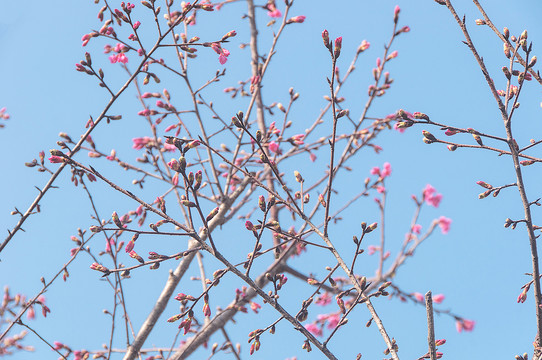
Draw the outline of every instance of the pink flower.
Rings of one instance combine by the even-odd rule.
[[[219,61],[222,65],[226,63],[227,62],[227,58],[230,54],[231,53],[227,50],[222,48],[220,44],[221,43],[213,43],[212,42],[211,47],[219,56]]]
[[[313,334],[315,336],[322,336],[323,334],[321,327],[320,327],[314,323],[312,323],[305,326],[306,330]]]
[[[441,200],[442,200],[442,196],[441,194],[437,194],[427,199],[426,200],[428,204],[434,206],[434,207],[438,207]]]
[[[331,297],[328,292],[326,292],[323,294],[319,295],[315,302],[316,304],[321,306],[325,306],[331,303]]]
[[[327,319],[328,323],[327,327],[329,328],[327,329],[334,329],[338,324],[341,318],[339,315],[340,314],[331,314]]]
[[[423,294],[416,292],[411,295],[419,302],[424,302],[425,300],[423,299],[425,299]]]
[[[251,302],[250,304],[251,310],[255,312],[257,314],[258,314],[258,310],[261,309],[261,305],[255,302]]]
[[[442,294],[437,294],[432,297],[433,302],[438,304],[442,303],[445,298],[446,297]]]
[[[27,314],[27,319],[34,319],[35,317],[35,311],[33,307],[29,307]]]
[[[384,193],[386,190],[384,186],[377,186],[377,188],[376,188],[378,193]]]
[[[428,183],[423,191],[423,197],[426,202],[430,205],[435,206],[433,207],[438,207],[442,199],[442,195],[441,194],[437,194],[435,188],[433,187],[429,184]]]
[[[274,153],[278,153],[279,149],[279,144],[274,141],[273,141],[269,143],[268,146],[269,151],[270,151]]]
[[[121,53],[117,55],[117,62],[125,64],[128,62],[128,58],[127,57],[124,53]]]
[[[370,172],[370,174],[375,175],[381,176],[380,175],[380,168],[378,167],[373,167]]]
[[[441,216],[438,221],[439,223],[439,227],[440,227],[443,234],[447,234],[449,231],[452,220],[443,216]]]
[[[465,331],[473,331],[475,325],[475,321],[464,319],[459,319],[461,320],[456,320],[456,328],[458,332]]]
[[[140,21],[136,21],[133,25],[133,29],[136,30],[138,29],[141,24]]]
[[[310,159],[313,163],[315,161],[317,157],[316,156],[315,154],[311,153],[310,154]]]
[[[384,163],[382,173],[381,171],[381,176],[384,178],[390,176],[391,174],[392,169],[391,168],[391,164],[389,162],[385,162],[387,163]]]
[[[368,255],[373,255],[378,249],[379,251],[379,247],[373,245],[369,245],[367,249],[368,251]]]
[[[275,4],[274,1],[272,3],[268,3],[266,7],[268,11],[268,16],[272,17],[273,18],[277,18],[282,16],[281,12],[277,9]]]
[[[420,234],[422,227],[421,225],[417,224],[415,224],[412,228],[412,233]]]

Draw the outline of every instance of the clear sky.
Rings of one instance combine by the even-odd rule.
[[[437,307],[476,321],[474,332],[457,333],[453,319],[447,316],[436,316],[436,337],[448,339],[441,349],[449,360],[472,357],[505,358],[531,351],[536,332],[532,291],[523,305],[515,302],[531,268],[528,240],[523,225],[514,230],[503,228],[505,218],[521,219],[523,212],[516,189],[504,189],[497,198],[477,199],[483,189],[475,183],[481,179],[497,187],[515,181],[511,159],[487,151],[462,149],[450,153],[442,144],[423,144],[421,130],[445,137],[438,129],[418,126],[401,133],[394,131],[384,132],[377,142],[384,150],[378,155],[366,151],[349,164],[355,171],[337,180],[337,203],[344,203],[352,196],[351,187],[361,187],[371,168],[389,162],[394,170],[387,182],[386,235],[392,258],[400,247],[413,215],[412,193],[418,196],[428,183],[444,196],[439,208],[424,207],[419,223],[426,229],[434,218],[445,216],[453,221],[449,234],[434,233],[393,279],[406,292],[445,294],[445,301]],[[446,9],[432,1],[351,1],[296,0],[290,14],[307,16],[305,23],[288,25],[263,86],[266,103],[287,102],[290,86],[301,95],[291,114],[292,125],[301,132],[312,123],[326,103],[322,96],[328,95],[329,57],[321,41],[321,31],[327,28],[332,38],[343,36],[343,50],[337,66],[343,74],[362,39],[372,44],[360,57],[355,72],[342,91],[347,100],[343,105],[357,118],[366,101],[373,67],[391,33],[394,6],[401,6],[399,25],[409,25],[411,32],[400,35],[392,47],[399,55],[387,67],[394,81],[390,91],[371,108],[369,117],[383,117],[400,109],[428,113],[433,121],[504,136],[502,121],[494,101],[454,19]],[[42,151],[57,147],[58,133],[62,131],[77,139],[90,115],[97,117],[109,98],[93,79],[75,70],[75,66],[89,50],[116,88],[127,79],[119,64],[110,64],[102,49],[106,41],[93,39],[86,48],[81,48],[81,36],[102,26],[95,16],[101,6],[91,1],[28,1],[24,3],[0,1],[0,108],[5,106],[11,118],[0,132],[3,171],[0,180],[0,228],[12,229],[18,218],[8,215],[15,207],[24,212],[49,177],[24,166]],[[0,255],[0,284],[32,297],[41,287],[40,278],[50,279],[70,257],[71,235],[93,224],[88,201],[81,189],[72,186],[66,170],[42,203],[42,213],[32,216],[23,229]],[[84,254],[71,266],[69,282],[57,282],[45,296],[53,313],[30,323],[49,341],[62,341],[76,349],[99,349],[109,338],[110,321],[101,311],[111,308],[112,294],[106,283],[88,267],[94,261]],[[190,33],[206,40],[218,38],[232,29],[238,33],[227,49],[231,52],[227,63],[221,66],[211,49],[200,49],[197,68],[192,68],[193,83],[202,84],[225,66],[227,75],[202,95],[213,100],[224,119],[247,106],[246,100],[229,100],[222,90],[250,77],[248,48],[238,46],[249,41],[245,4],[242,0],[200,19]],[[426,352],[425,310],[422,306],[379,298],[374,302],[390,334],[398,340],[400,358],[414,359]],[[121,157],[134,160],[141,153],[131,149],[133,138],[147,135],[134,88],[129,88],[111,111],[123,115],[122,120],[100,128],[93,137],[104,148],[115,148]],[[536,55],[542,35],[539,17],[542,5],[534,0],[507,1],[497,0],[481,2],[498,28],[507,26],[515,36],[527,29]],[[381,358],[385,347],[375,327],[364,328],[370,313],[360,308],[330,346],[340,359],[353,359],[359,351],[368,359]],[[501,66],[508,65],[500,41],[488,27],[474,25],[480,16],[472,2],[454,1],[458,14],[465,14],[467,26],[499,89],[506,85]],[[136,329],[143,320],[174,264],[165,263],[157,272],[139,271],[127,284],[128,302]],[[275,335],[262,336],[262,347],[253,359],[324,358],[315,350],[309,354],[300,349],[304,338],[288,324],[282,324]],[[528,83],[513,127],[520,147],[540,138],[541,93],[534,82]],[[380,221],[374,193],[344,215],[344,222],[330,231],[334,237],[348,241],[359,231],[359,222]],[[248,358],[247,333],[266,326],[278,317],[272,310],[263,310],[260,316],[238,314],[238,326],[228,326],[233,343],[242,343],[244,358]],[[115,210],[123,214],[136,206],[104,185],[92,184],[104,219]],[[162,324],[144,346],[171,344],[177,327],[164,321],[177,310],[173,303],[162,318]],[[81,152],[78,159],[85,164],[98,164],[120,183],[135,192],[134,174],[117,171],[107,163],[94,161]],[[166,77],[147,91],[170,90],[181,108],[189,105],[178,80]],[[300,165],[305,177],[317,177],[325,166],[324,153],[319,161],[287,164],[283,171],[290,173]],[[529,200],[538,199],[541,172],[537,165],[524,169]],[[58,357],[31,334],[24,343],[36,345],[36,352],[16,354],[17,360]],[[315,252],[296,266],[323,275],[330,258]],[[265,11],[259,11],[262,53],[268,49],[274,28],[265,26],[269,19]],[[213,306],[226,306],[233,296],[226,288]],[[365,255],[363,269],[373,276],[375,260]],[[142,21],[142,31],[148,31],[148,43],[155,35],[151,22]],[[167,253],[179,247],[166,239],[160,245]],[[458,142],[476,144],[471,137],[455,135]],[[199,291],[197,282],[184,287],[181,292]],[[319,309],[313,308],[306,323],[315,319]],[[138,2],[134,13],[143,15],[145,8]],[[298,283],[293,279],[290,290],[295,296]],[[541,213],[535,208],[532,213],[536,224]],[[368,238],[366,245],[377,244],[376,236]],[[207,358],[209,352],[200,352],[194,358]],[[229,237],[219,241],[244,241]],[[225,284],[240,285],[233,278]],[[116,348],[126,345],[119,339]],[[221,354],[218,359],[234,357]],[[127,63],[132,70],[136,61]],[[199,274],[196,265],[190,271]],[[90,245],[99,249],[103,243]],[[211,341],[223,342],[218,336]]]

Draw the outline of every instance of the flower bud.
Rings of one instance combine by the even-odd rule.
[[[437,140],[434,135],[433,136],[430,132],[423,130],[422,133],[425,139],[429,140],[430,141],[429,143],[436,141],[438,141]]]
[[[330,41],[329,34],[327,30],[323,30],[322,34],[322,38],[325,46],[326,46],[326,48],[330,49]]]
[[[342,46],[342,37],[338,37],[335,41],[334,56],[335,59],[337,59],[340,55],[341,50]]]
[[[261,211],[264,212],[266,211],[266,204],[265,199],[263,195],[260,195],[259,198],[258,204]]]
[[[219,207],[217,207],[213,209],[206,218],[207,223],[208,222],[217,215],[219,211]]]
[[[533,56],[530,61],[528,65],[529,68],[533,67],[536,63],[537,61],[537,57],[535,56]]]

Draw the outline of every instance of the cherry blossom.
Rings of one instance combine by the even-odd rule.
[[[452,220],[443,216],[441,216],[438,220],[438,224],[443,234],[447,234],[449,231]]]

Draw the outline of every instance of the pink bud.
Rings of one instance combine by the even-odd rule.
[[[338,37],[335,41],[335,45],[334,54],[335,59],[337,59],[340,55],[341,50],[342,46],[342,37]]]

